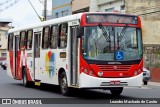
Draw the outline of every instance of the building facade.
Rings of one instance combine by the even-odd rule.
[[[71,1],[73,0],[52,0],[52,14],[53,18],[56,18],[66,16],[71,14],[72,13],[71,10]]]
[[[13,21],[5,19],[0,19],[0,60],[4,60],[6,57],[7,42],[7,40],[8,30],[11,28],[9,27],[11,26],[7,25]]]
[[[72,0],[72,14],[74,14],[82,12],[89,12],[90,0]]]
[[[123,0],[91,0],[90,3],[90,11],[93,12],[91,11],[104,12],[110,12],[117,11],[123,13],[125,12],[125,1]]]
[[[134,14],[136,15],[140,15],[142,22],[142,27],[143,43],[144,57],[145,61],[145,65],[148,67],[158,67],[160,68],[160,34],[160,0],[135,0],[126,0],[126,13]]]
[[[137,1],[133,0],[126,0],[126,13],[134,14],[136,15],[140,15],[142,22],[143,40],[144,46],[157,46],[155,45],[159,46],[160,44],[160,39],[156,39],[159,38],[160,38],[160,29],[159,31],[160,27],[160,13],[157,11],[160,11],[160,0],[135,0]]]
[[[125,12],[125,0],[73,0],[72,3],[72,12],[73,14],[83,12],[90,12],[88,11],[93,12],[110,12],[117,11],[123,13]]]

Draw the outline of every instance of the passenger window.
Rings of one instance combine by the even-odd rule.
[[[62,24],[60,26],[60,34],[58,35],[60,35],[59,39],[60,37],[59,43],[59,47],[62,48],[66,48],[67,44],[67,38],[68,28],[68,24],[66,23]]]
[[[57,48],[58,42],[58,27],[59,26],[56,25],[52,26],[51,36],[50,43],[50,48],[55,49]]]
[[[50,27],[45,27],[43,30],[43,34],[42,43],[42,47],[43,49],[47,49],[49,47],[49,43],[50,33]]]
[[[25,49],[26,47],[26,32],[24,31],[20,33],[20,47],[18,48],[22,49]]]
[[[8,51],[12,51],[13,49],[13,38],[14,34],[12,33],[13,34],[9,34],[8,41]]]
[[[27,31],[27,49],[31,49],[32,47],[32,38],[33,32],[34,31],[31,30]]]

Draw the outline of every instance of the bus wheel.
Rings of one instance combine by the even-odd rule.
[[[123,87],[118,87],[120,88],[111,89],[110,91],[113,96],[118,96],[122,93],[123,89]]]
[[[60,76],[60,82],[59,80],[60,86],[60,88],[62,95],[67,96],[69,92],[69,86],[68,88],[67,78],[65,72],[62,72]]]
[[[23,72],[23,86],[28,87],[29,86],[29,82],[28,82],[26,73],[26,69],[24,67]]]

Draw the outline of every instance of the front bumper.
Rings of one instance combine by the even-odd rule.
[[[121,78],[102,78],[90,76],[84,73],[81,73],[80,76],[79,87],[82,88],[102,88],[117,87],[141,87],[142,85],[142,83],[143,73],[142,73],[138,75],[133,77]],[[120,83],[118,84],[111,84],[110,85],[111,81],[120,81]]]
[[[150,77],[143,77],[143,81],[149,81],[150,79]]]

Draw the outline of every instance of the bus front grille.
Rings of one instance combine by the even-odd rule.
[[[110,71],[111,72],[116,71],[127,72],[131,67],[131,65],[97,65],[101,71],[105,71],[103,72],[108,71],[109,72]]]

